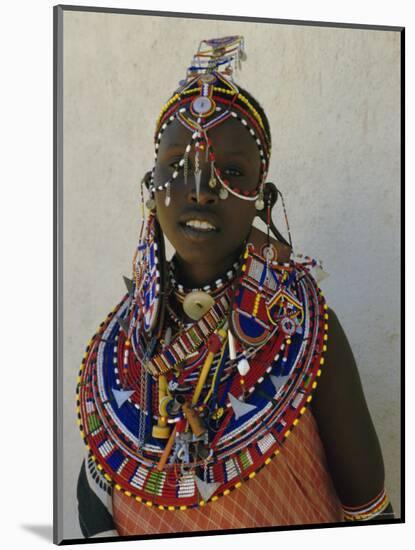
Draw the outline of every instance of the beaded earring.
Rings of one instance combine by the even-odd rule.
[[[140,203],[141,201],[142,223],[139,238],[139,242],[133,260],[133,269],[135,286],[134,299],[135,310],[133,316],[136,334],[143,329],[147,336],[159,337],[164,321],[164,300],[163,291],[166,274],[166,265],[164,245],[164,238],[156,216],[154,194],[150,193],[150,197],[144,204],[144,195],[143,186],[148,186],[152,173],[148,171],[141,181]],[[145,203],[149,211],[146,218],[144,205]]]

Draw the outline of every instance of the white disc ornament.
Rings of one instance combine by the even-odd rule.
[[[183,304],[183,309],[187,316],[196,321],[202,318],[211,308],[215,304],[214,300],[208,293],[201,291],[193,291],[187,295],[184,299]]]
[[[224,188],[221,188],[219,195],[220,199],[224,200],[228,198],[229,194],[228,190]]]

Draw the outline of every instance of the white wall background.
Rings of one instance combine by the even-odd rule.
[[[84,451],[76,423],[75,404],[76,379],[84,349],[96,328],[125,292],[122,275],[129,275],[139,227],[138,184],[144,172],[153,166],[152,133],[161,107],[182,78],[200,39],[232,34],[245,35],[248,58],[237,81],[259,100],[269,116],[273,137],[273,153],[270,176],[284,194],[296,251],[320,257],[331,277],[321,284],[329,303],[338,314],[354,350],[369,406],[383,449],[387,475],[387,487],[395,510],[399,516],[400,473],[399,432],[400,307],[400,218],[400,106],[399,35],[393,32],[281,25],[78,12],[64,12],[64,397],[64,538],[80,537],[75,498],[76,482]],[[278,227],[284,228],[280,210],[275,217]]]

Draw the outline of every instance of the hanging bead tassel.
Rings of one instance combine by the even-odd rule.
[[[293,250],[293,246],[292,241],[290,229],[288,221],[288,218],[285,205],[284,199],[282,194],[278,189],[278,194],[280,195],[282,203],[284,214],[287,230],[289,238],[289,243],[292,250]]]
[[[165,205],[167,207],[169,206],[171,201],[170,188],[170,183],[169,181],[166,188]]]
[[[184,184],[187,185],[188,180],[189,156],[191,145],[186,146],[186,150],[184,156],[184,167],[183,165],[184,173]]]
[[[213,189],[214,188],[216,187],[217,183],[216,176],[215,178],[214,164],[215,163],[211,162],[211,174],[209,182],[209,187]]]
[[[200,146],[198,140],[195,145],[196,152],[195,155],[195,170],[194,168],[195,183],[196,193],[197,203],[199,203],[200,197],[201,172],[199,162],[199,152]]]

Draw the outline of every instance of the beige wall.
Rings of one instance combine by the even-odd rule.
[[[75,390],[80,361],[89,338],[125,292],[121,275],[129,275],[139,227],[138,183],[153,161],[152,137],[155,121],[163,104],[183,76],[200,39],[231,34],[245,35],[248,58],[237,81],[255,95],[269,115],[273,138],[273,153],[270,176],[284,194],[296,251],[321,258],[331,277],[321,284],[326,297],[339,316],[354,350],[368,402],[384,452],[388,488],[395,510],[399,513],[400,468],[399,439],[400,296],[399,177],[400,106],[399,35],[393,32],[327,28],[77,12],[64,12],[64,433],[64,538],[81,537],[76,515],[75,486],[84,450],[76,425]],[[283,228],[281,210],[274,215],[278,227]]]

